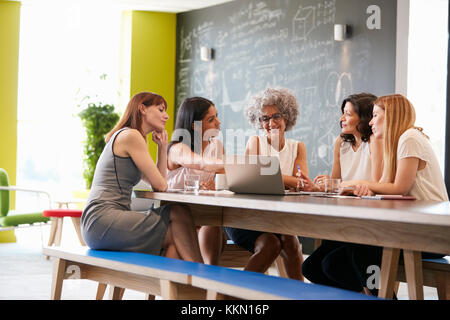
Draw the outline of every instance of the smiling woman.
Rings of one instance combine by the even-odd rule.
[[[285,189],[296,188],[298,180],[295,176],[298,169],[308,176],[308,169],[306,157],[306,148],[303,142],[285,138],[285,132],[291,129],[296,123],[298,112],[298,103],[293,93],[285,88],[269,88],[253,96],[250,100],[245,110],[245,114],[250,123],[257,128],[265,130],[263,135],[250,137],[246,150],[246,155],[277,156],[280,160],[280,166]],[[303,259],[301,252],[301,246],[296,236],[285,235],[226,227],[226,233],[233,242],[253,253],[246,265],[245,270],[260,272],[265,272],[277,257],[281,254],[287,274],[290,278],[302,280],[301,266]]]

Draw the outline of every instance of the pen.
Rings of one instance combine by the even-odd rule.
[[[298,179],[300,180],[302,187],[303,188],[304,188],[304,184],[302,179],[300,178],[301,172],[299,164],[297,164],[297,170],[299,174],[299,178]]]

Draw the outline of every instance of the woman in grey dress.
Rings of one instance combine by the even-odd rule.
[[[169,117],[166,112],[167,104],[163,97],[153,93],[141,92],[132,97],[122,117],[118,123],[106,136],[107,143],[97,164],[92,186],[81,220],[83,236],[85,241],[90,248],[96,249],[140,252],[159,255],[191,261],[203,262],[199,247],[198,240],[193,220],[189,211],[186,207],[179,205],[169,205],[160,207],[156,209],[152,207],[147,213],[137,212],[130,209],[132,187],[139,182],[141,178],[150,183],[155,191],[165,191],[167,187],[166,177],[167,167],[167,154],[168,136],[164,126]],[[152,132],[152,139],[158,146],[156,165],[148,152],[146,136]]]

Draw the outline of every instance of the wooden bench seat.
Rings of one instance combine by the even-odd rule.
[[[115,288],[125,288],[160,296],[164,299],[211,299],[229,297],[244,299],[262,299],[335,300],[373,299],[377,298],[349,291],[278,277],[258,273],[202,264],[152,255],[132,252],[103,251],[84,248],[45,247],[42,253],[55,258],[54,264],[51,299],[60,299],[64,279],[88,279],[110,285]],[[113,290],[113,300],[119,294],[119,290]]]
[[[285,299],[292,300],[368,300],[379,299],[375,297],[364,295],[359,293],[326,286],[304,282],[287,278],[268,275],[260,273],[213,266],[207,269],[199,269],[197,274],[192,275],[192,279],[191,284],[196,287],[203,288],[208,290],[208,299],[221,299],[227,296],[235,297],[243,299],[260,300],[270,299],[271,300]]]
[[[422,276],[419,280],[418,286],[423,286],[421,285],[437,288],[437,291],[439,300],[450,300],[450,256],[448,256],[438,259],[422,259]],[[403,262],[401,263],[398,270],[397,281],[406,282],[406,274]],[[396,290],[396,292],[398,288],[398,284]]]

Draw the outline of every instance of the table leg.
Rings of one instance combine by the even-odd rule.
[[[424,300],[423,282],[422,261],[421,252],[408,250],[404,250],[404,261],[406,277],[407,282],[408,286],[408,291],[410,300]]]
[[[380,284],[379,297],[384,298],[390,299],[393,297],[394,287],[397,276],[398,264],[400,252],[400,249],[393,248],[389,248],[385,247],[383,250],[381,270],[380,280]]]

